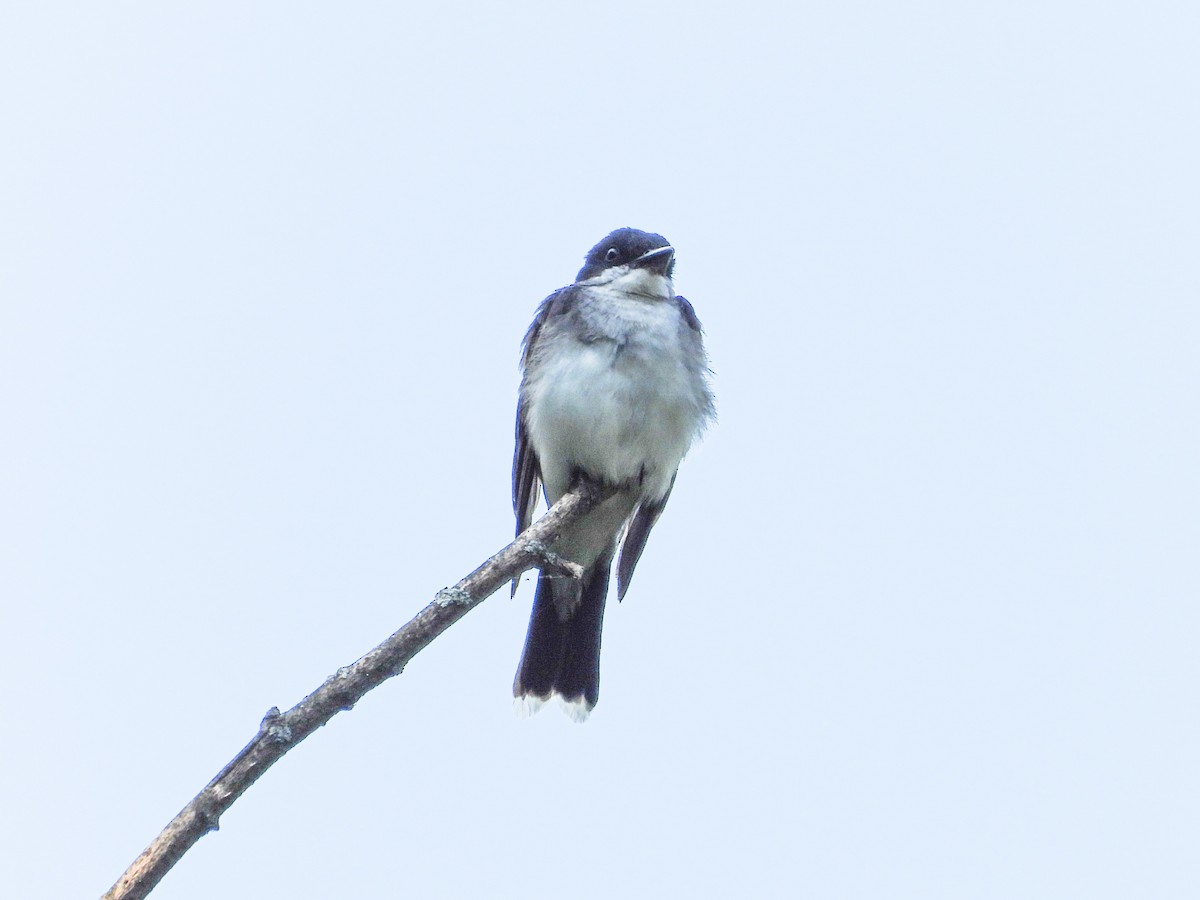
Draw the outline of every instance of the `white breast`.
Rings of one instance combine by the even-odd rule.
[[[536,379],[527,383],[527,428],[541,465],[543,477],[552,499],[564,493],[574,468],[611,482],[642,479],[644,495],[656,500],[666,493],[674,473],[703,421],[704,386],[699,373],[685,363],[680,314],[673,302],[613,292],[604,297],[588,321],[609,336],[587,342],[571,339],[553,341],[541,358]]]

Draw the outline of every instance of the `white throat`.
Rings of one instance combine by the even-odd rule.
[[[671,279],[655,271],[643,267],[617,266],[580,283],[591,286],[604,286],[614,291],[657,299],[670,299],[675,295]]]

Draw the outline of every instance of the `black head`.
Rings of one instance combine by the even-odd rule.
[[[639,267],[652,269],[668,278],[672,276],[674,265],[674,253],[668,241],[661,235],[626,227],[613,231],[590,250],[586,257],[584,266],[577,276],[576,281],[582,281],[599,275],[608,269],[620,266]]]

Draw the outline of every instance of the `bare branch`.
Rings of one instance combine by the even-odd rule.
[[[101,900],[138,900],[147,896],[177,861],[206,833],[217,829],[220,815],[278,759],[341,711],[349,710],[370,690],[402,671],[409,661],[442,632],[504,584],[530,568],[542,565],[578,578],[578,566],[548,551],[560,532],[613,494],[615,489],[584,481],[576,486],[518,538],[456,584],[439,592],[433,601],[403,627],[356,662],[337,671],[317,689],[284,714],[274,707],[266,714],[254,739],[171,821],[104,896]]]
[[[575,579],[582,579],[584,570],[582,566],[554,552],[540,542],[533,542],[528,547],[529,552],[537,557],[539,568],[552,571],[562,576]]]

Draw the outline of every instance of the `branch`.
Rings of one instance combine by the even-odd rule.
[[[276,707],[267,712],[254,739],[173,819],[100,900],[139,900],[146,897],[178,860],[206,833],[217,829],[219,818],[265,771],[291,749],[340,712],[350,710],[369,691],[402,671],[408,662],[442,632],[503,585],[530,568],[543,565],[576,578],[580,567],[548,551],[561,532],[614,493],[614,489],[582,480],[522,535],[452,587],[439,591],[434,600],[403,627],[356,662],[341,669],[290,710],[281,714]]]

